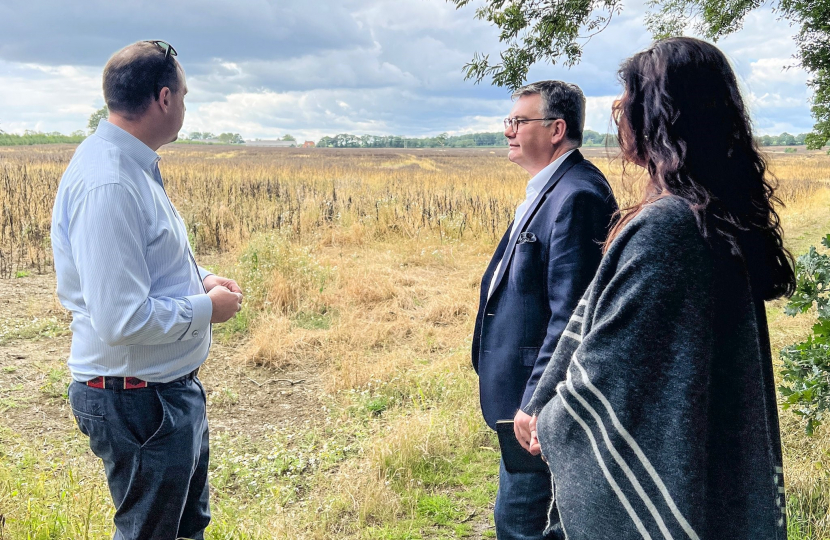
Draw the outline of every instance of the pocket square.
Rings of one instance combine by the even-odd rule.
[[[536,242],[537,240],[536,236],[531,232],[521,232],[518,238],[517,244],[521,244],[530,243]]]

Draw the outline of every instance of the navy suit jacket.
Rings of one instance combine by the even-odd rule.
[[[602,173],[576,150],[565,159],[530,206],[513,234],[509,226],[482,278],[479,309],[476,319],[472,348],[472,364],[479,376],[481,408],[487,424],[493,429],[497,420],[512,419],[520,408],[528,403],[570,317],[595,274],[602,256],[601,246],[607,235],[617,206],[609,185]],[[492,295],[488,300],[487,295],[495,270],[503,258]]]

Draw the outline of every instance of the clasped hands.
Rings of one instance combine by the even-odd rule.
[[[231,279],[215,275],[209,275],[203,281],[204,286],[213,305],[213,310],[210,323],[220,323],[225,322],[234,316],[242,307],[243,295],[241,289],[235,281]]]
[[[519,410],[514,418],[514,433],[521,446],[527,450],[530,454],[535,455],[541,454],[541,449],[538,438],[536,429],[537,423],[537,416],[531,416]]]

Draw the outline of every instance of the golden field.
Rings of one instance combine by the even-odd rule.
[[[211,476],[214,517],[207,538],[493,538],[491,522],[498,459],[495,439],[480,420],[476,382],[468,356],[480,276],[524,192],[527,175],[506,159],[504,149],[357,150],[271,149],[188,145],[163,148],[161,168],[171,198],[185,219],[200,262],[237,279],[246,292],[245,308],[236,320],[216,329],[216,344],[203,371],[214,435]],[[62,361],[68,351],[67,318],[54,300],[48,237],[53,196],[74,146],[0,148],[0,276],[0,294],[21,296],[0,318],[0,446],[0,516],[10,538],[105,538],[111,534],[111,511],[101,468],[74,427],[63,395],[69,378]],[[791,538],[830,539],[830,428],[808,439],[798,418],[781,411]],[[788,245],[797,256],[830,230],[830,155],[800,152],[771,155],[771,162],[785,206],[781,211]],[[773,351],[805,337],[811,317],[786,318],[781,300],[768,305]],[[620,164],[603,149],[589,149],[584,152],[606,173],[622,206],[637,199],[637,179],[622,181]]]

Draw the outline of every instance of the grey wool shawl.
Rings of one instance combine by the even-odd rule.
[[[685,539],[786,539],[781,450],[768,331],[763,301],[753,294],[742,258],[730,254],[724,241],[703,238],[687,202],[669,195],[648,205],[625,227],[609,247],[595,277],[573,315],[525,412],[538,415],[538,434],[543,453],[550,467],[554,490],[548,528],[555,536],[572,540]]]

